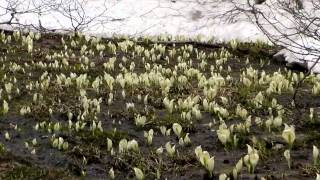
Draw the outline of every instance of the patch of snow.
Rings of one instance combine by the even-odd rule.
[[[169,34],[174,36],[178,36],[182,35],[192,37],[202,34],[207,37],[214,37],[222,41],[228,41],[234,39],[238,39],[242,41],[254,41],[258,39],[266,39],[256,26],[249,22],[245,15],[240,15],[235,18],[234,22],[229,22],[221,21],[221,18],[213,18],[225,13],[233,7],[232,3],[227,1],[195,0],[180,0],[176,1],[168,0],[106,0],[85,0],[84,12],[88,18],[94,17],[104,10],[102,9],[107,7],[107,11],[83,28],[83,32],[91,34],[96,34],[104,36],[109,36],[113,34],[124,34],[132,36],[150,35]],[[39,28],[39,21],[42,26],[48,29],[67,29],[72,30],[72,25],[70,19],[59,9],[54,9],[40,14],[35,13],[19,14],[17,18],[21,24],[31,24]],[[34,8],[30,3],[38,0],[26,0],[17,8],[22,11],[27,9]],[[0,14],[5,14],[3,7],[7,7],[6,0],[0,3]],[[0,22],[10,18],[9,13],[5,16],[0,16]],[[81,18],[75,13],[71,14],[77,19]],[[73,0],[66,0],[64,6],[67,7],[68,2]]]
[[[302,39],[298,39],[295,43],[299,45],[303,45],[306,49],[304,49],[301,48],[296,46],[291,46],[278,52],[275,56],[282,56],[284,57],[286,62],[290,64],[292,63],[296,63],[300,64],[315,73],[320,73],[320,56],[319,51],[309,51],[305,50],[308,49],[315,50],[319,50],[320,48],[320,42],[312,38],[300,38]]]

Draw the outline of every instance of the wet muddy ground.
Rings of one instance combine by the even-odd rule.
[[[145,179],[189,179],[217,179],[222,172],[233,180],[232,171],[236,163],[247,154],[247,143],[255,148],[260,156],[254,173],[250,174],[244,165],[237,179],[287,179],[291,180],[314,179],[319,171],[319,164],[313,165],[312,150],[313,145],[319,146],[320,138],[319,126],[320,120],[318,116],[320,101],[319,96],[312,94],[312,89],[319,80],[315,76],[306,79],[300,88],[294,106],[292,102],[293,89],[285,89],[280,93],[272,93],[266,97],[261,107],[257,108],[251,102],[260,91],[265,93],[270,84],[255,84],[249,87],[243,85],[241,75],[250,67],[256,70],[261,78],[262,71],[271,76],[276,72],[283,75],[295,89],[297,83],[292,80],[294,72],[300,80],[302,72],[291,69],[286,69],[284,64],[272,60],[272,55],[276,52],[276,48],[260,43],[238,43],[237,47],[227,44],[213,45],[191,41],[176,43],[143,39],[128,41],[120,37],[98,41],[77,35],[63,36],[44,33],[38,40],[34,37],[32,53],[28,52],[28,43],[24,43],[23,37],[15,38],[11,32],[4,32],[0,42],[0,85],[1,90],[0,107],[0,179],[110,179],[110,168],[114,170],[115,179],[135,179],[134,166],[144,171]],[[229,111],[229,117],[221,117],[217,112],[205,110],[203,104],[205,97],[203,89],[199,87],[199,77],[188,76],[186,82],[179,83],[178,77],[182,75],[187,76],[184,68],[198,71],[208,79],[216,72],[226,79],[226,83],[220,86],[217,94],[212,100]],[[106,73],[115,79],[121,74],[136,73],[141,80],[141,74],[158,70],[166,78],[174,77],[167,94],[162,92],[162,88],[155,82],[145,83],[141,81],[131,85],[128,79],[124,88],[115,80],[112,91],[104,78]],[[240,124],[244,122],[235,112],[238,104],[247,110],[252,119],[249,131],[233,130],[239,139],[237,147],[225,146],[218,140],[217,131],[222,121],[228,126]],[[180,115],[185,111],[174,108],[173,113],[169,113],[162,102],[165,96],[174,100],[176,107],[179,98],[183,100],[197,96],[201,118],[197,120],[192,114],[189,121]],[[290,170],[283,154],[288,145],[281,136],[284,127],[284,123],[295,126],[296,139],[291,150],[292,164]],[[199,145],[215,158],[214,174],[211,178],[196,158],[194,150]],[[188,145],[179,145],[179,140],[172,130],[170,135],[166,136],[161,133],[160,127],[172,128],[172,123],[180,123],[184,134],[188,133],[192,143]],[[277,115],[279,108],[269,108],[273,97],[283,110],[281,126],[268,129],[264,122],[272,115]],[[139,145],[139,152],[118,153],[118,144],[121,139],[136,140]],[[85,90],[85,97],[90,100],[99,99],[99,111],[94,109],[96,105],[92,102],[86,115],[82,102],[84,97],[80,89]],[[165,147],[167,141],[176,146],[176,151],[173,157],[168,156],[165,149],[161,155],[156,153],[159,147]],[[60,136],[69,145],[64,150],[53,146],[53,140]],[[146,117],[147,121],[143,127],[136,127],[135,118],[138,114]],[[152,144],[148,145],[143,134],[152,128],[154,132]],[[87,83],[78,86],[76,78],[81,74],[87,74]],[[72,79],[69,85],[57,81],[62,78],[61,74]],[[105,65],[113,57],[117,58],[111,71]],[[7,113],[3,112],[3,99],[10,105]],[[112,140],[113,146],[112,153],[108,149],[108,139]],[[101,80],[97,90],[93,84],[97,77]],[[96,44],[104,44],[105,50],[97,50]],[[149,49],[150,54],[141,53],[138,48]],[[264,124],[260,125],[253,120],[259,116]],[[21,113],[22,107],[29,107],[31,112]],[[9,82],[13,87],[10,93],[5,87]],[[227,97],[228,103],[224,104],[219,97]],[[313,119],[310,119],[310,108],[314,108]],[[159,44],[166,48],[163,52],[155,45]],[[110,93],[113,93],[112,103],[108,103]],[[128,103],[133,103],[135,108],[128,108]],[[101,129],[95,127],[100,121]],[[71,77],[70,73],[75,73],[77,77]],[[73,113],[72,117],[68,118],[68,113]],[[12,40],[5,42],[10,35]],[[173,50],[177,51],[174,55],[170,54]],[[205,54],[205,58],[200,57],[201,53]],[[171,74],[176,69],[177,75]],[[176,67],[183,64],[187,67]],[[164,68],[172,71],[164,72]],[[87,48],[81,50],[85,44]],[[150,65],[149,70],[146,63]]]

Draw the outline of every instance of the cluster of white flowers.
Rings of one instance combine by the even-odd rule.
[[[16,30],[11,36],[0,32],[0,43],[6,45],[16,40],[28,56],[12,61],[9,56],[0,57],[0,80],[3,84],[0,88],[0,99],[2,103],[0,110],[1,116],[9,116],[16,108],[24,119],[42,114],[33,129],[38,132],[49,133],[51,137],[50,142],[53,148],[60,150],[69,150],[69,140],[60,134],[65,132],[69,134],[84,135],[89,131],[92,138],[109,137],[105,139],[106,150],[111,156],[136,155],[140,154],[139,144],[148,146],[158,157],[157,161],[161,162],[164,151],[171,161],[180,155],[180,148],[186,148],[197,141],[191,129],[198,131],[199,124],[209,128],[208,132],[214,134],[226,150],[237,147],[240,139],[254,136],[255,128],[269,134],[279,134],[284,126],[282,137],[289,147],[283,153],[290,169],[292,161],[291,154],[294,150],[293,145],[296,138],[294,125],[289,126],[286,111],[277,96],[293,92],[294,88],[304,77],[303,73],[298,74],[289,70],[272,72],[264,71],[249,65],[251,58],[246,58],[241,62],[231,54],[242,44],[235,40],[228,43],[228,48],[222,48],[213,52],[202,50],[191,44],[169,46],[154,42],[147,46],[143,45],[152,39],[161,40],[172,40],[167,35],[155,38],[145,37],[140,41],[123,37],[116,41],[105,42],[98,38],[78,34],[61,37],[61,48],[53,52],[42,51],[36,43],[42,36],[38,33],[31,33],[24,35]],[[247,145],[248,151],[236,164],[231,173],[221,173],[219,179],[237,178],[245,165],[252,174],[259,162],[259,149],[254,142],[252,146]],[[129,140],[122,138],[117,145],[117,127],[129,122],[130,126],[135,125],[142,138]],[[214,157],[197,145],[195,152],[196,158],[212,177],[214,172]],[[320,94],[320,76],[312,75],[305,79],[311,93],[315,96]],[[312,123],[317,122],[317,109],[311,106],[307,114]],[[132,167],[137,179],[144,179],[145,167]],[[35,154],[42,141],[35,138],[31,141],[31,153]],[[319,164],[319,149],[313,145],[313,160],[315,166]],[[16,137],[9,130],[4,133],[4,138],[9,142]],[[227,61],[247,64],[237,72],[232,70],[239,70]],[[154,148],[158,142],[159,135],[171,140]],[[67,118],[65,122],[55,120],[60,113]],[[108,172],[111,179],[115,178],[115,170],[111,167]],[[42,58],[34,57],[38,52]],[[122,120],[118,118],[117,113],[121,114]],[[184,36],[175,39],[183,40]],[[15,124],[15,130],[20,128]],[[21,99],[22,104],[16,102]],[[260,60],[261,65],[266,63]]]

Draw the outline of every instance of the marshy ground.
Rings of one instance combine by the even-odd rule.
[[[313,160],[313,145],[319,146],[320,138],[319,124],[320,86],[320,78],[314,75],[307,77],[303,82],[297,94],[296,101],[292,102],[292,96],[299,81],[304,78],[304,73],[293,69],[288,69],[281,63],[271,60],[277,48],[261,43],[240,43],[235,41],[224,44],[197,43],[193,40],[182,40],[174,43],[167,37],[159,37],[130,39],[123,37],[116,37],[108,39],[91,38],[78,34],[71,35],[37,34],[22,34],[15,32],[2,32],[0,41],[0,179],[112,179],[111,168],[115,179],[136,179],[133,168],[139,168],[144,173],[145,179],[218,179],[219,175],[224,173],[233,180],[235,166],[247,153],[247,145],[252,146],[260,158],[253,173],[248,173],[246,161],[236,174],[238,179],[314,179],[320,170],[319,160]],[[214,157],[214,169],[212,177],[196,156],[195,149],[199,146]],[[284,124],[294,125],[296,139],[291,147],[282,136]],[[229,134],[227,142],[223,144],[217,133],[219,129],[227,130]],[[291,165],[290,170],[287,161],[283,154],[286,149],[290,149]],[[171,156],[166,148],[169,143],[176,148]],[[172,126],[176,123],[183,128],[178,135]]]

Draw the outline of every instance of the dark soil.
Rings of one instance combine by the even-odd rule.
[[[229,103],[226,107],[230,115],[225,121],[228,126],[245,122],[235,115],[235,109],[238,103],[247,109],[252,118],[260,117],[265,121],[269,116],[267,104],[256,110],[250,101],[261,91],[265,91],[269,85],[245,88],[240,80],[240,75],[250,66],[260,72],[265,71],[268,76],[279,70],[285,75],[288,70],[283,64],[272,60],[272,56],[278,48],[263,44],[247,43],[240,43],[236,49],[232,49],[228,44],[212,45],[190,42],[176,43],[139,39],[133,42],[133,46],[124,51],[119,48],[119,43],[124,41],[124,38],[102,39],[101,43],[105,45],[112,41],[117,47],[115,56],[108,47],[100,56],[94,45],[87,43],[88,49],[93,51],[94,55],[87,54],[90,63],[96,65],[87,69],[80,68],[84,63],[79,61],[81,47],[85,42],[84,37],[50,34],[43,34],[39,40],[35,40],[32,56],[21,44],[21,40],[13,40],[9,43],[0,42],[0,86],[3,89],[0,106],[5,98],[9,105],[9,112],[4,116],[0,107],[0,179],[109,179],[109,169],[113,168],[116,179],[135,179],[133,167],[139,167],[145,174],[145,179],[155,179],[157,170],[161,173],[161,179],[182,179],[189,180],[210,179],[207,173],[197,160],[193,150],[199,145],[211,155],[215,157],[214,180],[224,173],[232,177],[232,170],[239,159],[247,153],[247,143],[259,150],[260,159],[253,175],[244,167],[238,179],[286,179],[290,180],[313,179],[320,170],[318,165],[314,166],[312,158],[312,145],[320,146],[320,133],[318,128],[320,124],[319,113],[320,98],[310,93],[314,83],[307,79],[298,93],[296,106],[291,105],[293,92],[285,91],[280,94],[274,93],[266,100],[269,105],[274,97],[284,108],[283,123],[295,125],[296,133],[296,140],[291,151],[292,165],[290,170],[282,153],[288,146],[281,137],[283,127],[273,128],[270,133],[267,128],[259,126],[253,122],[249,133],[238,133],[239,143],[238,147],[226,147],[219,141],[216,131],[219,126],[219,119],[216,113],[204,111],[201,98],[200,102],[202,118],[189,123],[182,119],[179,111],[169,114],[162,103],[163,97],[160,86],[134,86],[125,88],[126,98],[122,98],[122,88],[116,83],[113,90],[114,98],[112,105],[108,105],[109,89],[104,81],[97,93],[91,85],[97,76],[103,78],[105,71],[115,78],[120,72],[119,62],[129,70],[130,63],[135,62],[134,73],[141,74],[147,71],[142,60],[143,55],[131,55],[137,45],[150,50],[154,45],[163,43],[166,48],[165,55],[154,61],[146,60],[152,67],[156,65],[173,70],[178,63],[178,56],[183,56],[183,49],[192,43],[193,49],[188,60],[193,59],[191,67],[199,70],[207,78],[211,77],[210,66],[215,67],[214,73],[219,71],[223,77],[230,75],[233,79],[225,85],[214,100],[221,105],[220,96],[228,97]],[[74,85],[67,87],[58,85],[56,76],[62,73],[69,78],[71,72],[78,75],[86,73],[90,82],[86,89],[88,99],[101,98],[100,113],[90,114],[82,121],[87,123],[83,130],[68,129],[68,112],[72,112],[74,116],[71,122],[76,123],[81,110],[80,95],[79,89]],[[198,82],[195,77],[182,86],[172,85],[168,95],[169,99],[186,98],[190,95],[198,95],[203,98],[203,89],[198,88]],[[192,144],[188,146],[179,145],[179,140],[171,130],[171,136],[162,136],[159,126],[171,127],[176,121],[183,126],[183,133],[189,133]],[[214,57],[203,60],[208,64],[203,69],[199,68],[201,60],[196,56],[195,50],[208,54],[228,50],[231,54],[222,65],[223,69],[221,73]],[[118,142],[124,138],[138,141],[140,151],[122,154],[118,154]],[[176,146],[176,156],[168,157],[165,150],[162,155],[156,155],[156,149],[164,146],[169,141]],[[61,137],[70,144],[67,150],[61,150],[53,147],[51,139],[54,133],[56,137]],[[137,127],[134,122],[135,114],[145,115],[148,123],[142,128]],[[46,71],[51,79],[47,88],[35,87],[36,82],[41,83],[47,78],[40,78]],[[107,70],[102,66],[114,55],[117,59],[112,72]],[[145,143],[144,131],[155,130],[152,145]],[[52,66],[55,60],[46,58],[47,55],[62,52],[63,56],[55,58],[61,67],[56,69]],[[12,82],[16,77],[10,101],[4,87],[7,82]],[[97,122],[101,121],[103,132],[90,130],[95,115]],[[48,124],[54,125],[59,122],[62,128],[55,132],[48,132]],[[114,155],[107,151],[107,137],[113,141]],[[178,53],[167,63],[165,57],[174,48]],[[20,109],[25,106],[31,107],[31,113],[20,116]],[[314,122],[309,120],[309,108],[315,108]],[[33,98],[35,93],[41,94],[44,99],[34,102]],[[134,103],[135,110],[127,110],[125,105],[129,102]],[[35,129],[36,123],[46,122],[45,128]],[[12,70],[12,62],[25,70]],[[72,48],[70,45],[72,40],[79,42],[79,46]],[[69,47],[66,51],[61,41],[62,36]],[[68,59],[69,67],[62,65],[62,58]],[[144,105],[143,98],[149,93],[148,105]],[[34,86],[32,90],[27,88],[32,81]],[[38,141],[36,145],[31,145],[34,138]],[[40,66],[40,62],[47,65],[46,69]],[[4,138],[7,131],[11,140]],[[123,56],[128,59],[126,63],[122,62]],[[229,66],[232,69],[230,73],[226,70]],[[183,71],[178,70],[178,75],[182,75]],[[289,69],[299,75],[299,71]],[[142,95],[142,100],[138,100],[138,95]],[[7,37],[13,32],[6,32]],[[273,109],[274,116],[278,110]],[[20,94],[15,93],[18,87]],[[212,122],[212,128],[207,126]],[[83,163],[84,156],[87,162]],[[29,148],[24,144],[28,142]],[[53,113],[49,114],[51,108]],[[31,153],[35,149],[35,154]],[[70,56],[74,53],[75,57]]]

